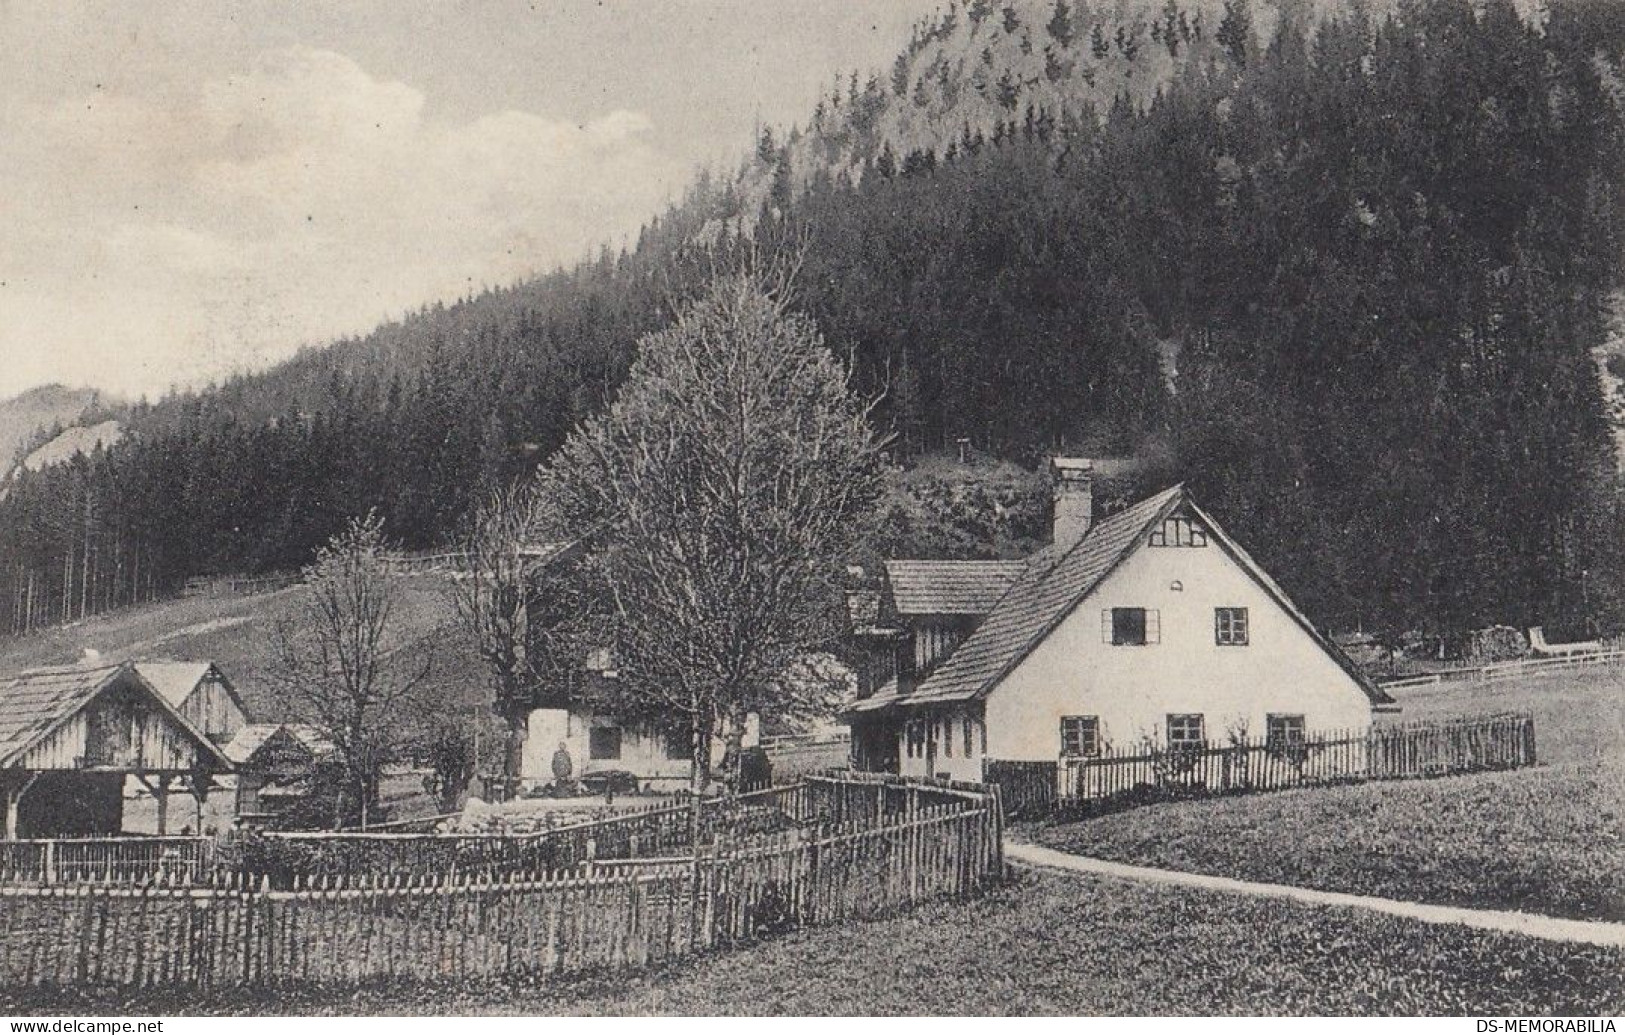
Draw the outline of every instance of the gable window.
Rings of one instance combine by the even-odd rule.
[[[1272,753],[1281,754],[1291,754],[1302,753],[1306,740],[1306,730],[1305,717],[1300,714],[1268,714],[1267,719],[1266,748]]]
[[[1148,545],[1154,547],[1207,547],[1207,531],[1187,517],[1175,516],[1167,519],[1149,534]]]
[[[1244,607],[1215,607],[1215,643],[1220,646],[1247,646],[1249,633],[1248,609]]]
[[[1063,716],[1061,720],[1061,756],[1066,757],[1089,757],[1099,755],[1101,746],[1098,716]]]
[[[614,726],[600,726],[591,728],[589,732],[589,759],[594,760],[617,760],[621,759],[622,737],[622,729]]]
[[[1135,608],[1112,608],[1102,611],[1102,625],[1103,641],[1117,646],[1154,644],[1160,642],[1160,613],[1157,609]]]
[[[1196,751],[1205,747],[1204,717],[1200,714],[1168,714],[1167,719],[1167,741],[1171,751]]]
[[[974,755],[973,722],[971,717],[967,715],[962,719],[964,757],[970,758]]]

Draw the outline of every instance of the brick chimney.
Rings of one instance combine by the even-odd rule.
[[[1092,525],[1093,499],[1092,487],[1093,461],[1089,459],[1056,457],[1052,460],[1053,504],[1052,539],[1057,552],[1068,550],[1084,537]]]

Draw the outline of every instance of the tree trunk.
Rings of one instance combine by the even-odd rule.
[[[725,743],[722,774],[728,793],[736,796],[741,789],[742,771],[742,744],[744,733],[744,720],[731,718],[726,723]]]

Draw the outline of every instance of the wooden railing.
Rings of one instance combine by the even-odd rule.
[[[214,863],[215,840],[204,837],[117,837],[111,838],[53,839],[0,841],[0,883],[59,884],[85,882],[120,884],[160,883],[194,885],[210,881]]]
[[[788,930],[886,915],[930,900],[974,895],[1004,877],[997,795],[917,785],[913,792],[856,783],[766,799],[846,813],[846,822],[819,822],[767,835],[724,834],[714,843],[684,857],[599,861],[539,876],[366,874],[326,877],[298,890],[279,890],[238,877],[214,889],[124,888],[95,885],[0,887],[0,987],[210,987],[239,985],[352,984],[393,978],[445,983],[495,979],[528,979],[641,968]]]
[[[1446,668],[1439,671],[1396,679],[1382,680],[1379,684],[1385,691],[1408,690],[1457,682],[1497,682],[1545,672],[1600,666],[1625,664],[1625,649],[1612,647],[1598,651],[1516,660],[1479,666]]]
[[[1439,776],[1535,765],[1534,718],[1526,714],[1505,714],[1378,727],[1367,731],[1322,732],[1301,741],[1239,740],[1219,745],[1173,748],[1159,746],[1121,750],[1106,749],[1094,756],[1062,759],[1055,763],[988,760],[984,767],[988,783],[1000,785],[1011,816],[1033,817],[1077,807],[1113,808],[1171,798],[1266,791],[1324,784]]]

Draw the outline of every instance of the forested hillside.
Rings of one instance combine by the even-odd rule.
[[[1115,458],[1133,474],[1124,494],[1182,478],[1324,624],[1455,631],[1491,622],[1620,625],[1625,517],[1593,352],[1607,340],[1605,301],[1619,285],[1623,12],[1611,3],[1559,0],[1532,22],[1505,0],[1406,2],[1377,16],[1366,5],[1167,1],[971,0],[920,26],[889,71],[843,78],[802,126],[768,130],[737,174],[702,176],[681,205],[650,224],[632,251],[411,316],[366,338],[308,352],[274,371],[122,414],[133,434],[114,448],[20,479],[0,508],[0,630],[21,628],[176,589],[189,573],[294,567],[350,515],[378,506],[394,536],[416,548],[445,540],[483,487],[522,474],[616,390],[640,335],[741,254],[799,253],[798,295],[909,458],[969,437],[980,451],[1030,466],[1052,451]],[[903,538],[971,553],[999,551],[916,528]]]

